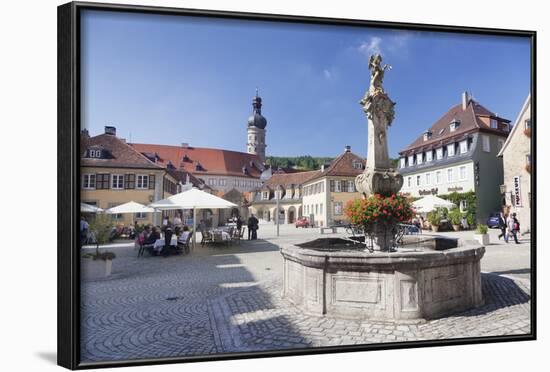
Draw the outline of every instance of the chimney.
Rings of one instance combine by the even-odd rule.
[[[325,171],[325,166],[323,163],[321,166],[321,170],[320,168],[321,172],[323,172]]]
[[[462,93],[462,109],[465,110],[466,110],[467,107],[470,100],[470,98],[468,92],[467,93],[466,91]]]
[[[104,133],[108,135],[111,135],[116,136],[116,127],[112,126],[105,126],[104,129]]]
[[[344,150],[346,150],[343,152],[351,152],[351,147],[352,146],[346,145]]]
[[[82,129],[81,132],[81,136],[84,138],[88,138],[90,137],[89,132],[87,129]]]

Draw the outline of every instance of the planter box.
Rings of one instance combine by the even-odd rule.
[[[90,258],[82,258],[81,261],[81,278],[85,280],[93,280],[98,279],[105,278],[111,275],[112,267],[112,260],[101,260],[103,259],[94,260]]]
[[[460,231],[460,225],[452,225],[454,231]]]
[[[432,225],[431,228],[433,232],[438,232],[439,230],[439,226]]]
[[[474,234],[474,239],[480,243],[478,244],[484,245],[484,246],[489,244],[490,243],[489,234]]]

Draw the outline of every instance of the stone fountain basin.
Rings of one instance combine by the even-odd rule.
[[[404,322],[418,322],[439,317],[478,306],[482,304],[480,261],[486,249],[475,241],[455,242],[455,248],[435,250],[438,245],[435,237],[433,242],[422,243],[426,249],[412,249],[389,253],[384,252],[368,253],[353,247],[333,250],[323,248],[322,239],[317,240],[318,249],[307,247],[311,243],[297,245],[291,244],[282,244],[281,251],[284,261],[283,295],[305,312],[314,315],[324,315],[344,318]]]

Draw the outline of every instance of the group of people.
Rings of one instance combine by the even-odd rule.
[[[510,214],[502,211],[499,216],[499,227],[502,233],[498,236],[499,240],[504,237],[505,242],[508,243],[511,237],[513,238],[516,244],[520,244],[518,240],[518,236],[520,229],[520,223],[515,212]]]
[[[181,246],[188,250],[189,239],[191,232],[188,226],[183,224],[180,216],[177,214],[174,218],[173,222],[170,221],[169,217],[163,217],[162,226],[154,226],[146,225],[141,233],[137,236],[136,241],[139,245],[147,247],[152,255],[161,255],[165,256],[170,254],[171,241],[174,234],[177,236],[177,247]],[[153,248],[157,240],[161,239],[161,232],[164,234],[165,244],[155,249]]]

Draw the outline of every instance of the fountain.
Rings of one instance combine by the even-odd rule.
[[[417,322],[482,305],[480,262],[486,249],[473,241],[460,242],[455,239],[430,236],[401,236],[399,246],[396,250],[398,237],[397,230],[399,218],[384,218],[380,216],[368,223],[363,223],[365,237],[320,238],[313,241],[294,244],[282,244],[281,251],[284,261],[283,296],[310,314],[357,319],[367,319],[400,322]],[[366,201],[372,197],[375,202],[387,200],[394,201],[403,184],[403,177],[390,165],[386,135],[394,117],[394,105],[382,86],[385,71],[392,68],[387,65],[382,66],[381,55],[373,55],[368,62],[371,75],[370,86],[360,103],[368,118],[368,153],[365,171],[355,179],[356,187]]]

